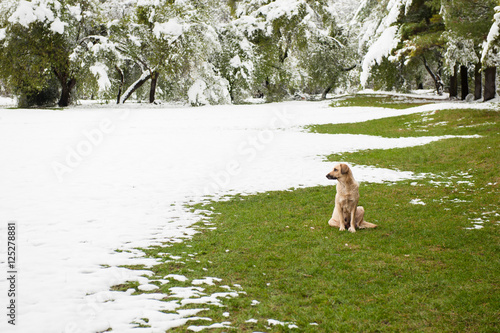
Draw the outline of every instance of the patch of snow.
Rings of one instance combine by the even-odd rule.
[[[288,322],[284,322],[273,319],[268,319],[267,321],[269,325],[274,326],[286,326],[290,329],[298,328],[298,326],[296,324]]]
[[[217,282],[223,281],[221,279],[213,277],[206,277],[203,279],[196,279],[192,281],[192,284],[195,285],[207,284],[208,285],[214,285],[216,281]]]
[[[206,294],[203,294],[204,288],[196,287],[173,287],[169,289],[171,293],[168,297],[174,298],[187,299],[195,297],[199,297]]]
[[[167,41],[170,45],[177,40],[184,32],[186,28],[186,25],[180,22],[179,22],[178,18],[172,18],[166,22],[162,23],[155,22],[153,30],[153,34],[159,39],[161,38]]]
[[[198,332],[202,331],[202,330],[218,328],[231,328],[231,323],[229,322],[223,322],[221,323],[216,323],[209,326],[189,326],[187,329],[191,331]]]
[[[144,291],[151,291],[159,289],[159,287],[155,285],[151,284],[143,284],[145,285],[140,285],[138,288],[139,290]]]
[[[164,277],[167,279],[169,279],[170,278],[180,282],[184,282],[188,280],[188,278],[182,275],[172,274],[170,274]]]
[[[412,199],[410,202],[410,204],[417,205],[426,205],[426,203],[420,199]]]
[[[287,323],[276,320],[272,319],[268,319],[267,321],[269,325],[274,326],[280,325],[283,326]]]
[[[202,296],[198,298],[194,298],[182,299],[180,303],[183,305],[192,304],[205,304],[223,307],[223,305],[219,299],[219,298],[223,298],[238,297],[238,293],[234,292],[223,292],[219,293],[215,293],[211,295],[206,296]]]
[[[7,20],[11,23],[18,23],[28,28],[31,23],[38,21],[42,22],[46,21],[50,22],[54,21],[54,15],[52,11],[48,8],[44,2],[32,2],[21,0],[13,13]]]
[[[50,28],[50,30],[54,32],[54,33],[63,34],[66,26],[69,24],[61,21],[59,17],[58,17],[51,23]]]
[[[474,219],[470,219],[471,223],[472,222],[473,225],[474,226],[465,228],[467,230],[476,230],[484,228],[483,223],[484,225],[484,220],[481,218],[476,218]]]

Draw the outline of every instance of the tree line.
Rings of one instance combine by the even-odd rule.
[[[4,91],[16,96],[20,106],[59,104],[62,108],[78,98],[114,100],[121,104],[132,98],[154,102],[158,99],[187,102],[193,105],[240,103],[250,96],[264,97],[269,102],[300,94],[325,95],[337,89],[357,89],[361,86],[400,91],[419,88],[428,76],[433,80],[436,93],[442,93],[446,85],[452,97],[457,96],[459,80],[463,99],[469,94],[468,83],[474,81],[474,97],[488,99],[496,94],[495,80],[498,75],[500,8],[497,0],[362,0],[348,2],[340,0],[181,0],[4,0],[0,5],[0,83]],[[487,79],[484,89],[481,85],[483,76]]]
[[[449,91],[450,98],[465,98],[490,100],[496,96],[496,79],[498,75],[496,69],[500,64],[499,40],[500,8],[500,2],[496,0],[414,0],[410,1],[402,1],[400,5],[400,13],[391,25],[397,30],[396,44],[371,68],[373,78],[387,89],[392,87],[421,86],[424,77],[430,77],[438,94],[442,94],[445,88]],[[469,82],[473,83],[473,89],[469,89]],[[458,96],[460,83],[461,96]]]

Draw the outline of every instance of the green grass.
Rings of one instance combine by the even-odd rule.
[[[410,98],[401,96],[389,95],[365,94],[356,94],[356,95],[344,97],[333,101],[331,106],[336,107],[382,107],[398,109],[404,109],[427,104],[434,102],[423,98]]]
[[[164,263],[153,267],[155,279],[170,274],[182,274],[191,279],[213,276],[223,280],[214,286],[203,286],[207,294],[224,291],[223,284],[239,291],[234,285],[241,285],[243,292],[237,297],[223,299],[224,307],[202,305],[210,309],[198,315],[212,318],[214,322],[198,321],[187,325],[208,325],[229,320],[232,328],[214,329],[210,332],[408,332],[497,332],[500,325],[500,229],[498,208],[500,173],[498,151],[499,143],[499,113],[494,111],[450,110],[431,114],[419,114],[349,125],[349,133],[375,134],[390,137],[404,136],[458,134],[463,135],[480,134],[480,138],[464,138],[448,139],[413,148],[363,151],[355,153],[328,156],[328,160],[400,169],[424,174],[420,179],[380,184],[362,183],[360,204],[366,209],[366,220],[380,225],[377,229],[359,231],[354,234],[339,231],[326,225],[334,205],[335,186],[330,186],[234,197],[227,201],[194,206],[216,213],[199,224],[200,233],[188,242],[144,250],[150,257],[163,258]],[[268,326],[268,318],[296,324],[299,329],[290,329],[285,326]],[[167,295],[172,286],[192,286],[189,281],[164,284],[159,291]],[[344,126],[320,127],[323,132],[338,133]],[[479,217],[485,227],[478,230],[468,230]],[[120,291],[138,287],[136,282],[114,288]],[[214,231],[204,225],[208,220],[218,228]],[[425,205],[411,204],[412,199],[420,199]],[[171,331],[184,333],[188,326],[184,326]],[[182,258],[178,260],[168,259],[171,254]],[[258,323],[247,323],[247,319],[257,319]],[[258,305],[251,305],[253,300],[260,301]],[[229,311],[229,319],[222,315]]]
[[[362,134],[389,137],[433,136],[448,135],[473,135],[499,131],[498,126],[498,111],[484,110],[465,109],[463,110],[441,110],[422,114],[420,113],[403,116],[393,117],[374,120],[361,123],[335,124],[314,125],[306,127],[311,131],[319,133],[340,134]]]

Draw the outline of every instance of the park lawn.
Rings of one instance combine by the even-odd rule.
[[[168,260],[152,269],[155,275],[152,279],[172,274],[181,274],[191,279],[211,276],[223,280],[214,286],[205,288],[207,293],[220,291],[222,285],[241,286],[243,293],[223,301],[224,307],[201,305],[206,309],[198,315],[211,318],[213,322],[195,321],[172,331],[184,333],[189,325],[209,325],[213,323],[230,322],[231,328],[212,329],[211,332],[287,332],[291,331],[312,332],[497,332],[500,325],[500,227],[498,207],[500,173],[498,150],[500,142],[499,113],[495,111],[463,110],[447,110],[439,112],[396,117],[349,125],[327,125],[310,129],[326,133],[354,133],[378,135],[390,137],[432,135],[481,135],[473,138],[451,138],[416,147],[385,150],[373,150],[327,156],[330,161],[343,161],[353,165],[370,165],[416,172],[418,178],[394,183],[362,183],[360,204],[366,209],[366,220],[380,225],[376,230],[361,230],[354,234],[339,231],[326,225],[334,204],[335,186],[328,186],[232,197],[227,200],[197,205],[193,208],[212,212],[198,225],[200,233],[188,242],[143,250],[150,256],[163,259],[165,252],[182,259],[176,261]],[[190,282],[174,282],[162,286],[161,291],[167,294],[172,286],[190,286]],[[270,326],[269,319],[279,320],[283,325]]]
[[[365,107],[381,107],[397,109],[405,109],[428,104],[435,102],[436,101],[424,98],[414,97],[408,97],[400,95],[374,94],[368,94],[364,93],[362,94],[349,95],[336,99],[334,99],[331,104],[332,107],[354,107],[358,106]]]

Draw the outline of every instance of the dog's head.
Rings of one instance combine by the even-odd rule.
[[[326,175],[327,178],[332,180],[336,180],[342,177],[350,172],[350,170],[349,166],[343,163],[342,163],[335,165],[332,171]]]

